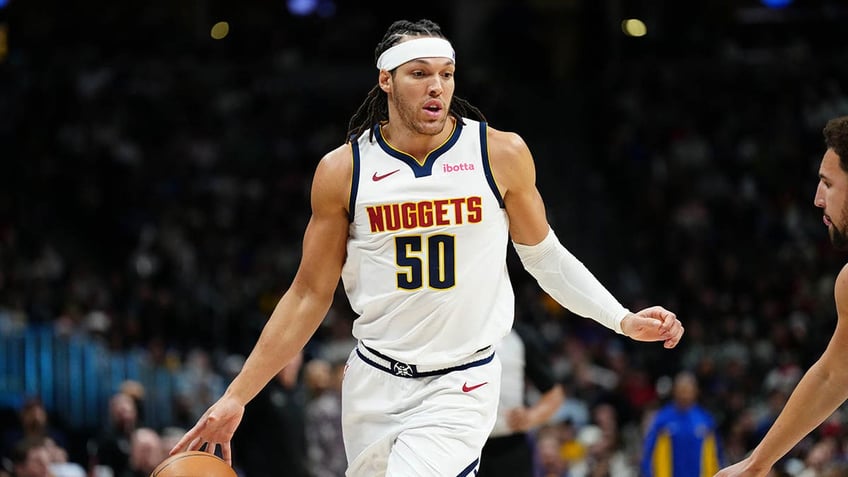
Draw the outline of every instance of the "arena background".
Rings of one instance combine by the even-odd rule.
[[[89,442],[109,425],[108,401],[128,380],[142,384],[141,423],[158,431],[189,426],[233,374],[296,270],[312,171],[321,156],[344,140],[347,122],[376,79],[373,50],[391,20],[429,18],[438,22],[457,48],[457,93],[481,108],[494,128],[519,132],[533,150],[551,221],[562,240],[630,308],[658,302],[677,312],[688,332],[674,351],[625,341],[551,303],[510,256],[520,318],[542,329],[570,404],[556,419],[578,427],[592,424],[592,410],[603,403],[614,406],[624,454],[636,462],[643,419],[666,398],[668,378],[684,368],[698,373],[702,402],[718,420],[730,462],[737,460],[755,444],[800,375],[821,353],[836,323],[831,285],[846,256],[831,250],[819,211],[812,204],[823,147],[821,129],[828,118],[848,113],[845,26],[848,7],[840,1],[500,0],[406,2],[329,0],[251,1],[193,0],[140,2],[5,0],[0,2],[0,397],[3,430],[15,429],[22,404],[37,396],[62,434],[71,460],[88,467],[92,460]],[[305,351],[305,359],[338,360],[348,348],[351,313],[341,292],[327,320]],[[844,460],[845,417],[839,412],[783,461],[797,471],[820,440],[831,437],[839,444],[826,460],[835,466]],[[637,37],[622,27],[624,19],[641,19],[648,35]],[[268,433],[270,451],[286,439],[262,427],[244,432]]]

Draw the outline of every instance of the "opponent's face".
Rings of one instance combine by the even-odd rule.
[[[819,181],[814,200],[814,205],[823,209],[823,221],[828,228],[831,241],[835,248],[842,250],[848,249],[848,174],[840,166],[840,158],[832,149],[828,149],[822,159],[819,171]]]
[[[436,135],[442,132],[445,126],[455,86],[454,81],[455,65],[451,59],[435,58],[422,58],[409,61],[396,68],[393,75],[384,70],[380,74],[380,86],[388,95],[391,122],[398,120],[405,126],[416,133],[428,135]]]

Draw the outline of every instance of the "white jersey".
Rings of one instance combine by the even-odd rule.
[[[368,131],[352,142],[353,172],[350,202],[350,231],[342,277],[348,298],[358,316],[353,325],[353,335],[365,345],[399,361],[424,365],[437,365],[461,360],[488,346],[496,344],[511,328],[514,310],[514,297],[506,266],[506,249],[508,242],[508,219],[489,165],[485,123],[464,119],[464,124],[458,122],[447,141],[433,151],[421,162],[386,143],[378,126],[374,130],[374,142],[370,141]]]

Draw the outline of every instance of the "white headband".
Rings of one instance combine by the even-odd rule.
[[[376,65],[378,69],[393,70],[402,64],[417,58],[442,57],[455,61],[455,52],[450,42],[442,38],[430,37],[425,37],[408,40],[393,46],[382,53],[377,60]]]

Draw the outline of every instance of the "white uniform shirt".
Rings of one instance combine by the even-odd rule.
[[[511,328],[514,309],[514,297],[506,266],[506,249],[508,241],[508,219],[488,161],[485,123],[464,119],[464,125],[458,122],[448,140],[429,154],[422,163],[386,142],[377,126],[372,143],[366,131],[352,144],[353,176],[350,201],[351,221],[346,260],[341,274],[352,309],[359,315],[353,325],[353,335],[367,346],[400,361],[423,365],[447,364],[464,359],[480,349],[497,343]]]

